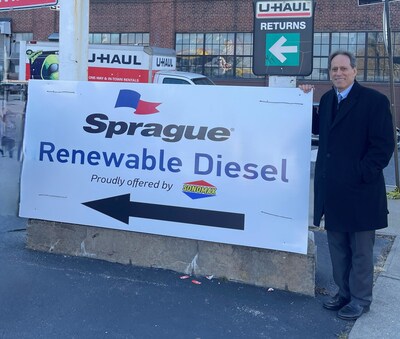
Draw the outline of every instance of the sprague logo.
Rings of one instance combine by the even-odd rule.
[[[200,181],[196,181],[185,183],[184,184],[182,190],[182,192],[192,199],[197,199],[211,197],[216,196],[216,194],[217,188],[211,184],[205,181],[201,180]]]
[[[130,122],[125,121],[116,121],[109,119],[108,115],[104,113],[94,113],[87,116],[86,121],[87,125],[82,127],[86,133],[99,134],[103,133],[105,138],[111,138],[122,135],[131,136],[153,137],[160,138],[166,142],[178,142],[183,139],[190,140],[197,140],[224,141],[230,138],[231,132],[228,128],[222,127],[215,127],[171,124],[165,125],[158,123]],[[128,107],[135,109],[134,114],[142,116],[147,115],[151,115],[159,112],[157,108],[161,103],[141,100],[141,94],[132,90],[122,89],[119,93],[114,108]]]

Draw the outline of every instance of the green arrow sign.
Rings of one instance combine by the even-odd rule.
[[[300,33],[288,33],[282,34],[278,33],[276,34],[266,34],[266,53],[265,66],[299,66],[300,46]]]

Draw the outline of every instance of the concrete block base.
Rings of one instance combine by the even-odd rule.
[[[125,231],[30,219],[28,223],[27,236],[27,247],[34,250],[94,258],[114,262],[138,266],[160,268],[197,276],[213,275],[217,278],[225,278],[229,280],[264,287],[270,287],[312,296],[315,296],[315,280],[316,248],[314,244],[313,233],[310,233],[307,255],[298,254],[225,244]]]

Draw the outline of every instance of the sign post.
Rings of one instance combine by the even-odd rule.
[[[286,76],[309,75],[312,71],[313,43],[313,23],[314,1],[310,0],[297,1],[293,0],[287,1],[267,1],[253,0],[254,10],[254,29],[253,72],[257,75],[269,75]]]
[[[390,14],[389,5],[389,0],[385,0],[384,7],[384,12],[383,17],[386,24],[384,28],[384,35],[386,38],[386,47],[388,55],[389,61],[390,87],[390,96],[393,124],[395,143],[396,146],[394,150],[395,173],[396,187],[399,192],[400,187],[399,168],[399,163],[397,143],[396,127],[397,127],[396,117],[395,98],[394,78],[393,73],[394,73],[392,41],[391,26]]]
[[[393,55],[392,43],[391,24],[389,2],[399,0],[358,0],[358,6],[371,5],[380,3],[384,3],[383,14],[383,29],[384,41],[386,49],[388,55],[389,71],[390,100],[391,104],[391,110],[392,114],[395,143],[397,146],[397,143],[396,126],[397,128],[396,115],[395,96],[393,70],[394,64],[395,59]],[[394,151],[395,175],[396,185],[396,189],[399,193],[400,188],[399,167],[398,149],[396,145]]]
[[[89,25],[89,0],[77,0],[73,1],[67,0],[61,0],[60,5],[60,80],[74,80],[87,81],[88,77],[88,47]]]
[[[371,5],[379,3],[384,3],[386,0],[362,0],[358,0],[358,5],[360,6],[367,5]],[[398,0],[388,0],[387,1],[388,2],[393,1],[400,1]]]

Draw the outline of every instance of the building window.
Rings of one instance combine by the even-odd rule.
[[[177,69],[204,74],[214,78],[243,79],[259,78],[252,73],[253,46],[253,33],[176,33]],[[299,78],[320,81],[329,81],[328,62],[329,55],[336,50],[345,50],[353,52],[357,59],[357,80],[361,82],[387,82],[389,78],[389,62],[382,32],[318,32],[314,34],[313,59],[313,70],[311,75]],[[393,53],[395,62],[394,67],[394,81],[400,82],[400,32],[393,32]]]
[[[357,59],[357,80],[361,82],[387,82],[389,79],[389,61],[385,45],[384,36],[382,32],[336,32],[332,33],[314,33],[313,73],[303,79],[326,81],[329,80],[328,67],[328,58],[331,53],[337,50],[347,50],[353,52]],[[394,67],[394,81],[400,82],[400,32],[393,32],[392,40],[393,44],[392,48],[395,62]]]
[[[329,78],[327,67],[328,67],[329,48],[330,42],[329,33],[314,33],[313,58],[313,70],[311,76],[313,80],[328,80]]]
[[[175,45],[177,56],[177,69],[183,71],[188,71],[203,74],[215,78],[245,78],[249,79],[258,77],[253,74],[252,69],[253,37],[253,33],[177,33]]]
[[[89,33],[89,44],[121,44],[138,45],[149,46],[149,33]]]
[[[11,37],[11,48],[10,53],[15,55],[19,55],[19,49],[20,41],[29,41],[33,40],[33,33],[13,33]]]
[[[33,33],[14,33],[11,35],[10,54],[9,60],[10,62],[8,71],[9,75],[8,75],[10,79],[16,79],[19,72],[19,67],[20,69],[21,65],[19,65],[20,45],[20,41],[29,41],[33,40]],[[3,64],[2,60],[0,64]]]
[[[149,33],[121,33],[121,43],[124,44],[134,44],[146,46],[149,46]]]

